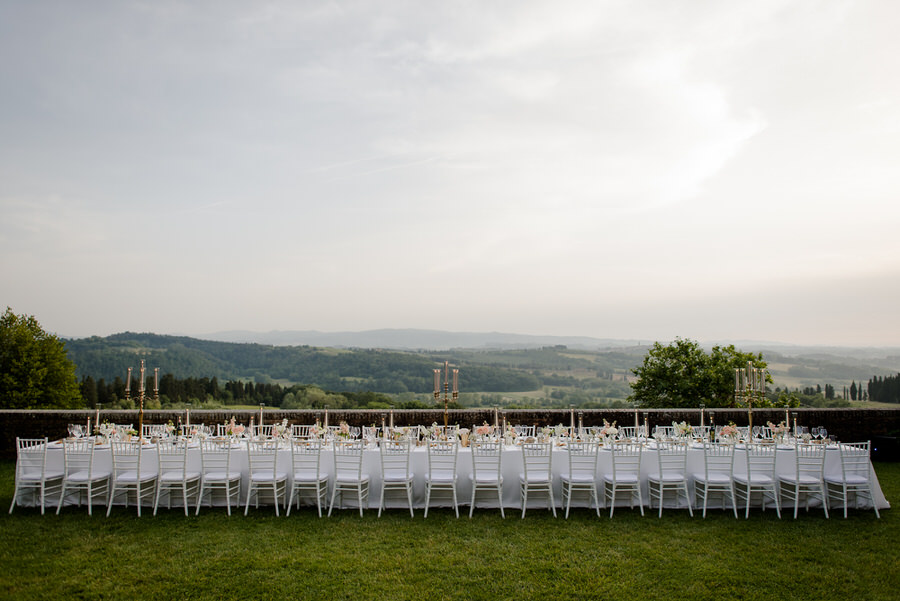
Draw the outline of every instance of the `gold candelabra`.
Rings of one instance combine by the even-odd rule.
[[[753,423],[753,416],[752,411],[754,402],[762,401],[765,397],[766,381],[766,370],[763,368],[757,368],[753,366],[752,362],[748,361],[746,368],[735,368],[735,386],[734,391],[736,405],[745,405],[748,409],[748,421],[750,429],[752,429]]]
[[[448,404],[451,399],[455,402],[458,400],[458,377],[459,369],[452,369],[452,394],[450,388],[450,377],[449,362],[445,360],[443,370],[443,388],[441,385],[441,369],[434,369],[434,398],[436,403],[442,399],[444,403],[444,426],[446,431],[448,424]]]
[[[145,361],[141,358],[138,395],[139,409],[139,420],[138,433],[139,441],[142,441],[143,427],[143,413],[144,401],[146,397],[145,371]],[[159,377],[158,379],[159,367],[154,368],[154,379],[153,398],[158,400],[159,396]],[[126,387],[125,391],[126,399],[130,401],[132,371],[132,367],[128,367],[127,372]]]

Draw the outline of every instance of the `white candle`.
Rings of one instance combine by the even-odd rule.
[[[634,418],[635,436],[637,436],[637,432],[639,427],[639,418],[638,411],[639,410],[635,409]]]
[[[190,408],[187,408],[186,411],[186,416],[185,423],[188,428],[190,425]]]
[[[570,433],[574,433],[575,431],[575,417],[574,408],[570,408]]]
[[[324,428],[327,429],[328,427],[328,409],[327,406],[325,410],[324,423]]]
[[[700,409],[700,427],[702,428],[704,425],[704,411],[702,407]]]
[[[100,415],[100,411],[99,406],[96,411],[95,420],[95,425],[98,426],[100,425],[100,421],[99,419]]]
[[[159,368],[157,367],[158,368],[154,368],[154,393],[156,394],[159,388],[159,384],[158,379]]]
[[[434,369],[434,391],[435,395],[438,395],[440,391],[440,369]]]
[[[497,408],[495,406],[494,411],[494,426],[495,430],[499,427],[498,412]]]
[[[130,366],[127,370],[126,386],[125,391],[126,389],[126,396],[130,391],[130,387],[132,376],[132,369]]]
[[[392,431],[394,427],[394,424],[393,409],[390,410],[389,419],[389,425]]]
[[[458,376],[459,370],[454,368],[453,373],[453,392],[458,392]]]

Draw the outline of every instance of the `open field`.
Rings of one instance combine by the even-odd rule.
[[[38,510],[17,508],[13,516],[5,513],[12,496],[14,464],[0,461],[0,599],[435,599],[710,599],[818,599],[896,599],[900,584],[900,513],[900,464],[875,464],[883,490],[895,509],[884,511],[879,521],[871,510],[826,520],[819,510],[799,518],[778,520],[773,512],[751,513],[750,520],[734,519],[729,512],[713,511],[706,519],[689,517],[685,511],[665,511],[662,519],[621,508],[612,520],[582,508],[566,520],[532,509],[523,521],[511,510],[504,521],[496,510],[478,510],[472,520],[441,509],[412,519],[403,510],[392,510],[380,518],[371,510],[362,519],[352,509],[321,520],[308,508],[276,519],[271,507],[228,518],[223,509],[204,510],[196,517],[173,511],[138,519],[132,511],[117,507],[110,518],[69,507],[62,514],[41,516]]]

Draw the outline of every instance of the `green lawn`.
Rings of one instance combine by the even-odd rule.
[[[115,508],[110,518],[69,507],[59,516],[18,508],[12,516],[6,514],[12,496],[14,464],[0,461],[0,597],[8,599],[353,599],[431,600],[446,599],[659,599],[668,601],[754,599],[777,601],[789,599],[896,600],[900,592],[900,516],[897,509],[883,511],[879,521],[871,510],[826,520],[820,510],[798,518],[778,520],[773,511],[735,520],[730,513],[715,511],[704,520],[681,511],[665,511],[662,519],[621,508],[612,520],[582,509],[566,520],[532,509],[523,521],[511,510],[504,521],[496,510],[478,510],[472,520],[441,509],[411,520],[404,510],[393,510],[379,519],[372,510],[362,518],[351,509],[321,520],[308,508],[277,519],[270,508],[228,518],[223,510],[208,510],[187,518],[178,510],[138,519],[132,511]],[[894,507],[900,500],[900,464],[875,464],[885,494]]]

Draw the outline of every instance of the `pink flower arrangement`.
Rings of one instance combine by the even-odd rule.
[[[491,434],[493,430],[491,426],[486,423],[475,428],[475,434],[479,436],[483,436]]]

